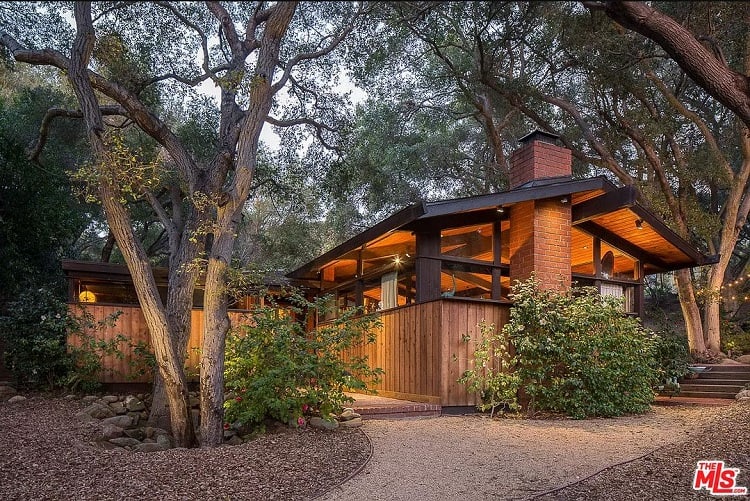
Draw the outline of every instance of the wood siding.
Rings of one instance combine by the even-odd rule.
[[[141,308],[121,305],[86,305],[85,309],[92,317],[94,323],[100,322],[117,313],[121,312],[115,324],[101,329],[94,329],[90,333],[95,339],[107,342],[116,339],[119,334],[128,338],[127,342],[120,343],[119,348],[124,356],[120,358],[114,355],[105,356],[102,360],[103,372],[100,379],[101,383],[134,383],[151,382],[150,375],[138,376],[132,373],[133,364],[137,362],[138,358],[129,346],[142,342],[150,347],[149,333]],[[203,309],[193,309],[191,316],[191,329],[186,356],[186,368],[189,380],[197,380],[202,336]],[[247,316],[244,312],[230,311],[229,315],[232,325],[247,323]],[[70,335],[67,342],[71,346],[81,346],[81,339],[75,335]],[[69,307],[74,315],[80,316],[80,305],[72,303]]]
[[[472,406],[476,404],[476,396],[467,393],[464,386],[456,382],[472,361],[474,347],[481,337],[478,325],[483,321],[495,324],[499,329],[508,321],[509,305],[504,304],[448,298],[422,303],[387,311],[380,314],[382,325],[376,333],[376,342],[350,351],[343,356],[367,356],[370,367],[379,367],[385,371],[379,384],[373,386],[381,396],[409,399],[414,401],[440,404],[444,406]]]

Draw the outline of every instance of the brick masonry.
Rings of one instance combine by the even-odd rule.
[[[510,272],[511,284],[518,280],[527,280],[534,271],[542,288],[569,287],[571,282],[571,206],[569,201],[563,203],[560,197],[541,200],[520,202],[512,207],[510,213]],[[511,188],[519,186],[533,180],[571,175],[571,155],[569,150],[552,144],[540,141],[533,141],[525,145],[511,156]]]

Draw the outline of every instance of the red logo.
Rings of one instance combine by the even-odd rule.
[[[704,489],[708,490],[710,494],[720,496],[738,496],[747,494],[747,487],[736,486],[737,477],[739,473],[739,468],[729,468],[724,466],[724,461],[698,461],[696,469],[693,484],[693,490],[699,490]]]

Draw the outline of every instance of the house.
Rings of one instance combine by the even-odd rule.
[[[558,137],[537,130],[521,139],[521,146],[511,157],[510,189],[504,192],[436,202],[419,202],[405,208],[286,275],[290,284],[303,286],[316,295],[330,294],[336,305],[329,314],[318,317],[317,324],[328,322],[337,311],[358,305],[382,319],[375,343],[352,351],[342,356],[368,356],[371,366],[384,369],[382,380],[375,388],[380,395],[451,407],[474,406],[477,398],[457,382],[472,360],[474,343],[480,339],[478,324],[484,320],[501,328],[509,320],[511,284],[534,274],[544,288],[567,287],[573,283],[596,286],[601,293],[623,297],[625,314],[640,315],[643,309],[645,275],[709,264],[716,258],[705,257],[642,205],[633,186],[617,187],[603,176],[573,180],[571,152],[558,144]],[[72,306],[84,304],[97,320],[117,311],[123,311],[116,327],[105,330],[109,338],[122,331],[135,342],[149,338],[126,267],[116,265],[67,261],[62,264],[70,282],[69,297]],[[202,317],[202,299],[200,287],[195,296],[188,366],[197,367]],[[103,362],[109,370],[104,382],[123,382],[133,355],[129,351],[123,361],[110,356]],[[254,300],[250,295],[236,304],[229,314],[233,322],[240,322]],[[154,271],[163,296],[166,292],[166,270]]]
[[[293,281],[317,288],[319,294],[333,294],[338,309],[361,305],[367,312],[377,312],[383,322],[375,343],[348,355],[368,355],[371,365],[385,370],[382,382],[375,387],[380,395],[448,406],[472,406],[477,400],[455,381],[469,368],[474,342],[479,340],[478,324],[483,320],[500,328],[509,318],[511,284],[534,273],[543,288],[568,287],[573,283],[596,286],[601,293],[622,297],[626,314],[640,315],[643,309],[645,275],[713,263],[668,227],[640,203],[633,186],[617,187],[604,177],[572,179],[571,151],[557,144],[559,137],[536,130],[520,140],[522,146],[511,156],[510,190],[499,193],[435,202],[416,202],[288,274]]]

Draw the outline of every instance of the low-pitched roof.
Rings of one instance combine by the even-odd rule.
[[[650,274],[713,263],[718,257],[707,257],[672,230],[638,200],[637,192],[631,185],[619,188],[602,176],[584,179],[556,178],[533,181],[512,190],[497,193],[430,202],[421,201],[407,207],[337,246],[286,275],[292,279],[315,279],[320,269],[332,261],[386,234],[397,230],[426,231],[495,220],[500,207],[509,207],[520,202],[558,197],[567,198],[573,205],[573,226],[608,242],[646,264],[646,273]]]

